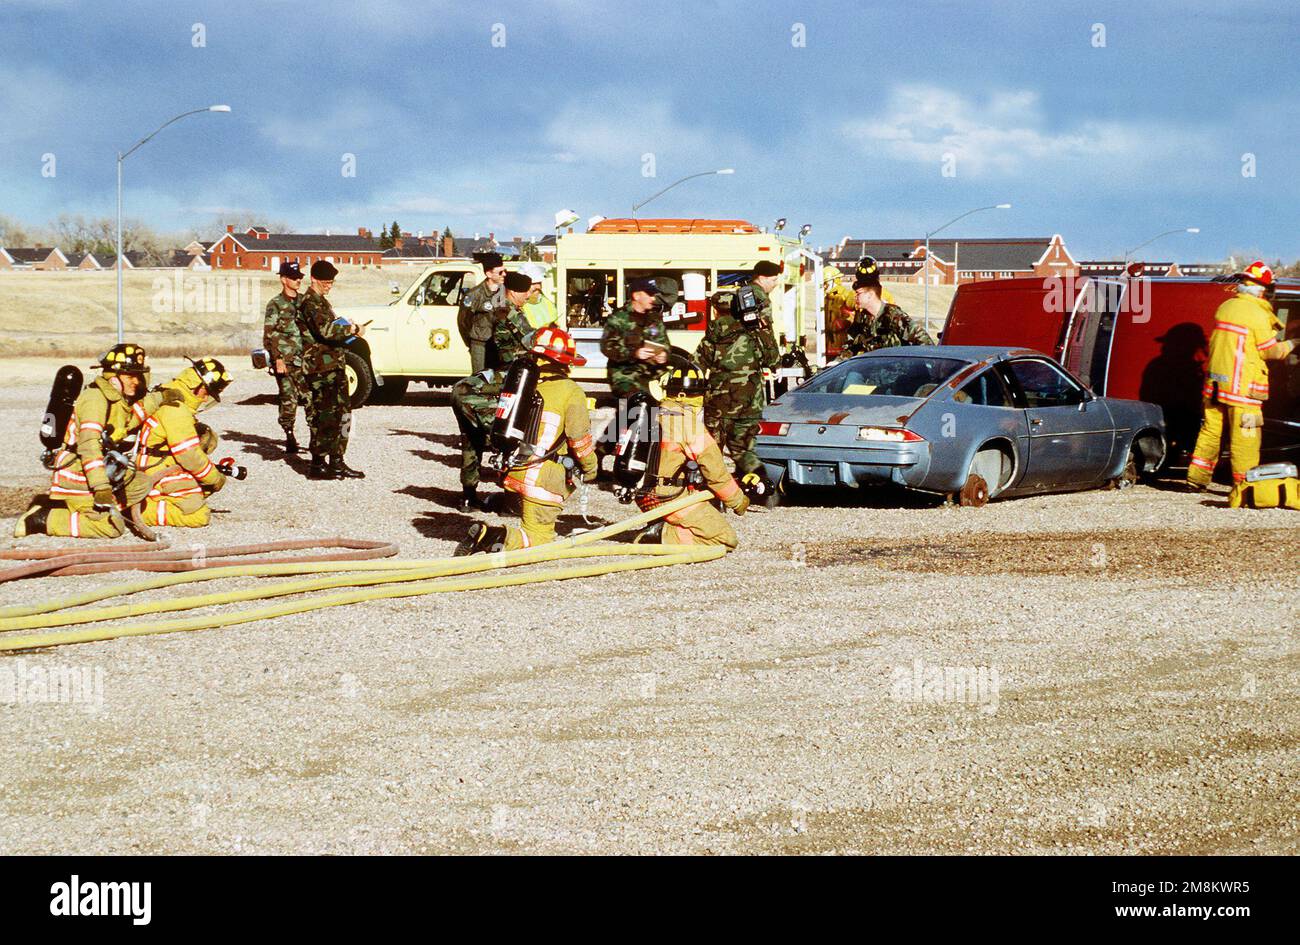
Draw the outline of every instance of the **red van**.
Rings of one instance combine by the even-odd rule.
[[[1163,407],[1169,440],[1168,464],[1186,467],[1200,425],[1205,361],[1216,308],[1236,292],[1234,281],[1185,278],[1079,278],[1017,279],[977,282],[960,286],[952,302],[941,338],[943,344],[1023,346],[1051,354],[1099,395],[1148,401]],[[1291,358],[1270,363],[1270,398],[1265,404],[1265,455],[1269,460],[1296,459],[1300,452],[1300,367]],[[1285,280],[1277,283],[1274,305],[1289,337],[1300,337],[1300,281]]]

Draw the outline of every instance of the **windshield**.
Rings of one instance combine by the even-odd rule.
[[[853,359],[831,367],[819,373],[799,388],[799,392],[832,393],[863,396],[890,396],[918,398],[927,396],[941,384],[960,370],[967,366],[969,362],[948,358],[909,356],[879,356]]]

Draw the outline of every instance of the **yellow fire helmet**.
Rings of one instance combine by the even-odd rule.
[[[219,361],[210,357],[197,360],[189,359],[192,366],[182,373],[177,380],[194,390],[201,385],[206,388],[209,396],[215,401],[219,401],[221,394],[233,378]]]
[[[105,373],[128,374],[143,376],[148,373],[145,350],[140,346],[130,343],[120,343],[109,349],[100,359],[99,366]]]

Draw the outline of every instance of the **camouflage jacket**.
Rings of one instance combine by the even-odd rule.
[[[604,326],[600,347],[608,362],[607,368],[610,386],[615,396],[628,397],[635,393],[648,390],[650,382],[663,370],[663,366],[637,360],[635,356],[637,350],[647,342],[668,348],[670,344],[661,314],[657,308],[643,314],[636,314],[628,304],[610,314]]]
[[[457,318],[457,328],[462,339],[467,346],[472,342],[486,342],[492,340],[498,312],[507,306],[504,285],[494,289],[485,279],[468,292],[461,301]]]
[[[696,360],[708,378],[707,404],[709,413],[727,416],[759,416],[766,402],[763,380],[763,369],[775,369],[780,359],[780,351],[766,318],[755,328],[747,329],[731,315],[720,315],[712,320],[696,353]]]
[[[297,367],[303,353],[304,341],[301,327],[298,321],[298,307],[301,296],[290,299],[281,292],[268,302],[265,312],[263,345],[270,355],[272,362],[283,359],[288,367]]]
[[[344,362],[342,343],[351,336],[351,327],[339,322],[328,300],[313,289],[309,289],[302,297],[298,309],[298,320],[303,341],[302,370],[308,374],[318,374],[342,368]],[[324,342],[316,340],[317,333]]]
[[[921,325],[917,324],[897,305],[887,302],[880,313],[873,317],[864,310],[858,310],[848,331],[848,339],[843,348],[844,355],[859,354],[887,347],[915,345],[933,345],[934,341]]]
[[[508,301],[505,306],[496,310],[492,333],[492,339],[496,347],[498,363],[503,369],[528,352],[531,346],[534,330],[526,314]]]
[[[501,371],[490,368],[457,381],[453,388],[453,400],[464,417],[487,431],[492,425],[499,400],[504,377]]]

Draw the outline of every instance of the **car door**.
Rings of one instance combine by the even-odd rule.
[[[1042,490],[1098,483],[1109,466],[1115,446],[1114,424],[1109,409],[1079,382],[1050,360],[1040,357],[1021,357],[1005,362],[1004,374],[1024,410],[1029,432],[1028,464],[1020,485]]]
[[[408,308],[397,354],[402,373],[415,376],[441,373],[450,353],[461,347],[456,322],[462,291],[468,291],[467,278],[468,272],[462,269],[440,268],[428,275],[409,297]]]

